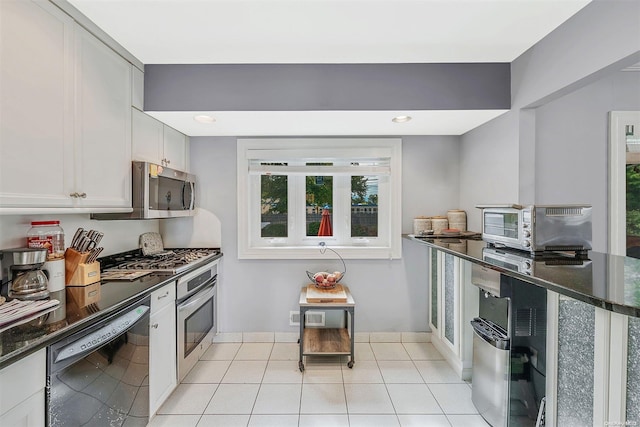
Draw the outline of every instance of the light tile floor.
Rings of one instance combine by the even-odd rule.
[[[303,427],[312,426],[378,427],[395,426],[431,426],[466,427],[487,426],[472,404],[470,384],[460,380],[431,343],[356,343],[354,368],[349,369],[346,364],[347,358],[331,357],[305,357],[305,370],[302,374],[298,368],[298,344],[292,343],[219,343],[212,345],[198,363],[160,409],[150,425],[154,427],[251,426]]]

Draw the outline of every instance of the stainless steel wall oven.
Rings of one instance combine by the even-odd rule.
[[[182,381],[189,371],[196,363],[208,347],[207,343],[211,343],[217,328],[217,262],[211,262],[185,275],[178,280],[176,293],[177,325],[177,340],[178,380]]]

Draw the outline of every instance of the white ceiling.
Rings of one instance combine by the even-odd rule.
[[[450,62],[510,62],[586,5],[591,0],[110,0],[67,0],[145,64],[246,63],[427,63]],[[154,113],[169,124],[190,135],[280,135],[398,134],[397,126],[388,129],[391,118],[400,112],[375,112],[299,112],[292,115],[262,112],[211,113],[217,118],[206,130],[192,120],[193,113]],[[458,135],[494,117],[486,111],[470,112],[416,112],[401,134],[445,134]]]
[[[220,136],[280,136],[284,135],[303,136],[320,136],[325,135],[344,136],[364,135],[368,136],[383,135],[387,136],[418,135],[460,135],[506,112],[506,110],[432,110],[428,111],[316,111],[262,112],[222,112],[208,113],[216,118],[216,122],[210,124],[195,122],[194,116],[203,112],[147,112],[175,129],[187,129],[190,136],[208,136],[214,134]],[[400,114],[412,116],[412,120],[405,123],[392,123],[392,118]]]

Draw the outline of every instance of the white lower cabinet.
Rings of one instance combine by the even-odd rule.
[[[429,294],[430,302],[429,325],[432,332],[432,342],[462,379],[470,379],[472,370],[472,344],[473,334],[470,322],[478,314],[478,289],[470,283],[470,263],[455,256],[429,247],[428,255],[429,271]]]
[[[158,290],[154,291],[151,296],[149,374],[149,391],[150,415],[153,416],[177,385],[176,356],[177,351],[176,344],[176,330],[175,283],[171,283]]]
[[[45,395],[46,373],[46,350],[42,349],[16,362],[0,371],[0,426],[40,427],[45,425]]]

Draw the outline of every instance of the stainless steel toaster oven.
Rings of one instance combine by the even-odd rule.
[[[478,205],[482,212],[482,239],[495,246],[502,246],[526,251],[533,254],[550,251],[570,251],[583,252],[592,249],[592,207],[587,205],[549,205],[545,206],[537,205],[524,206],[516,205]]]

